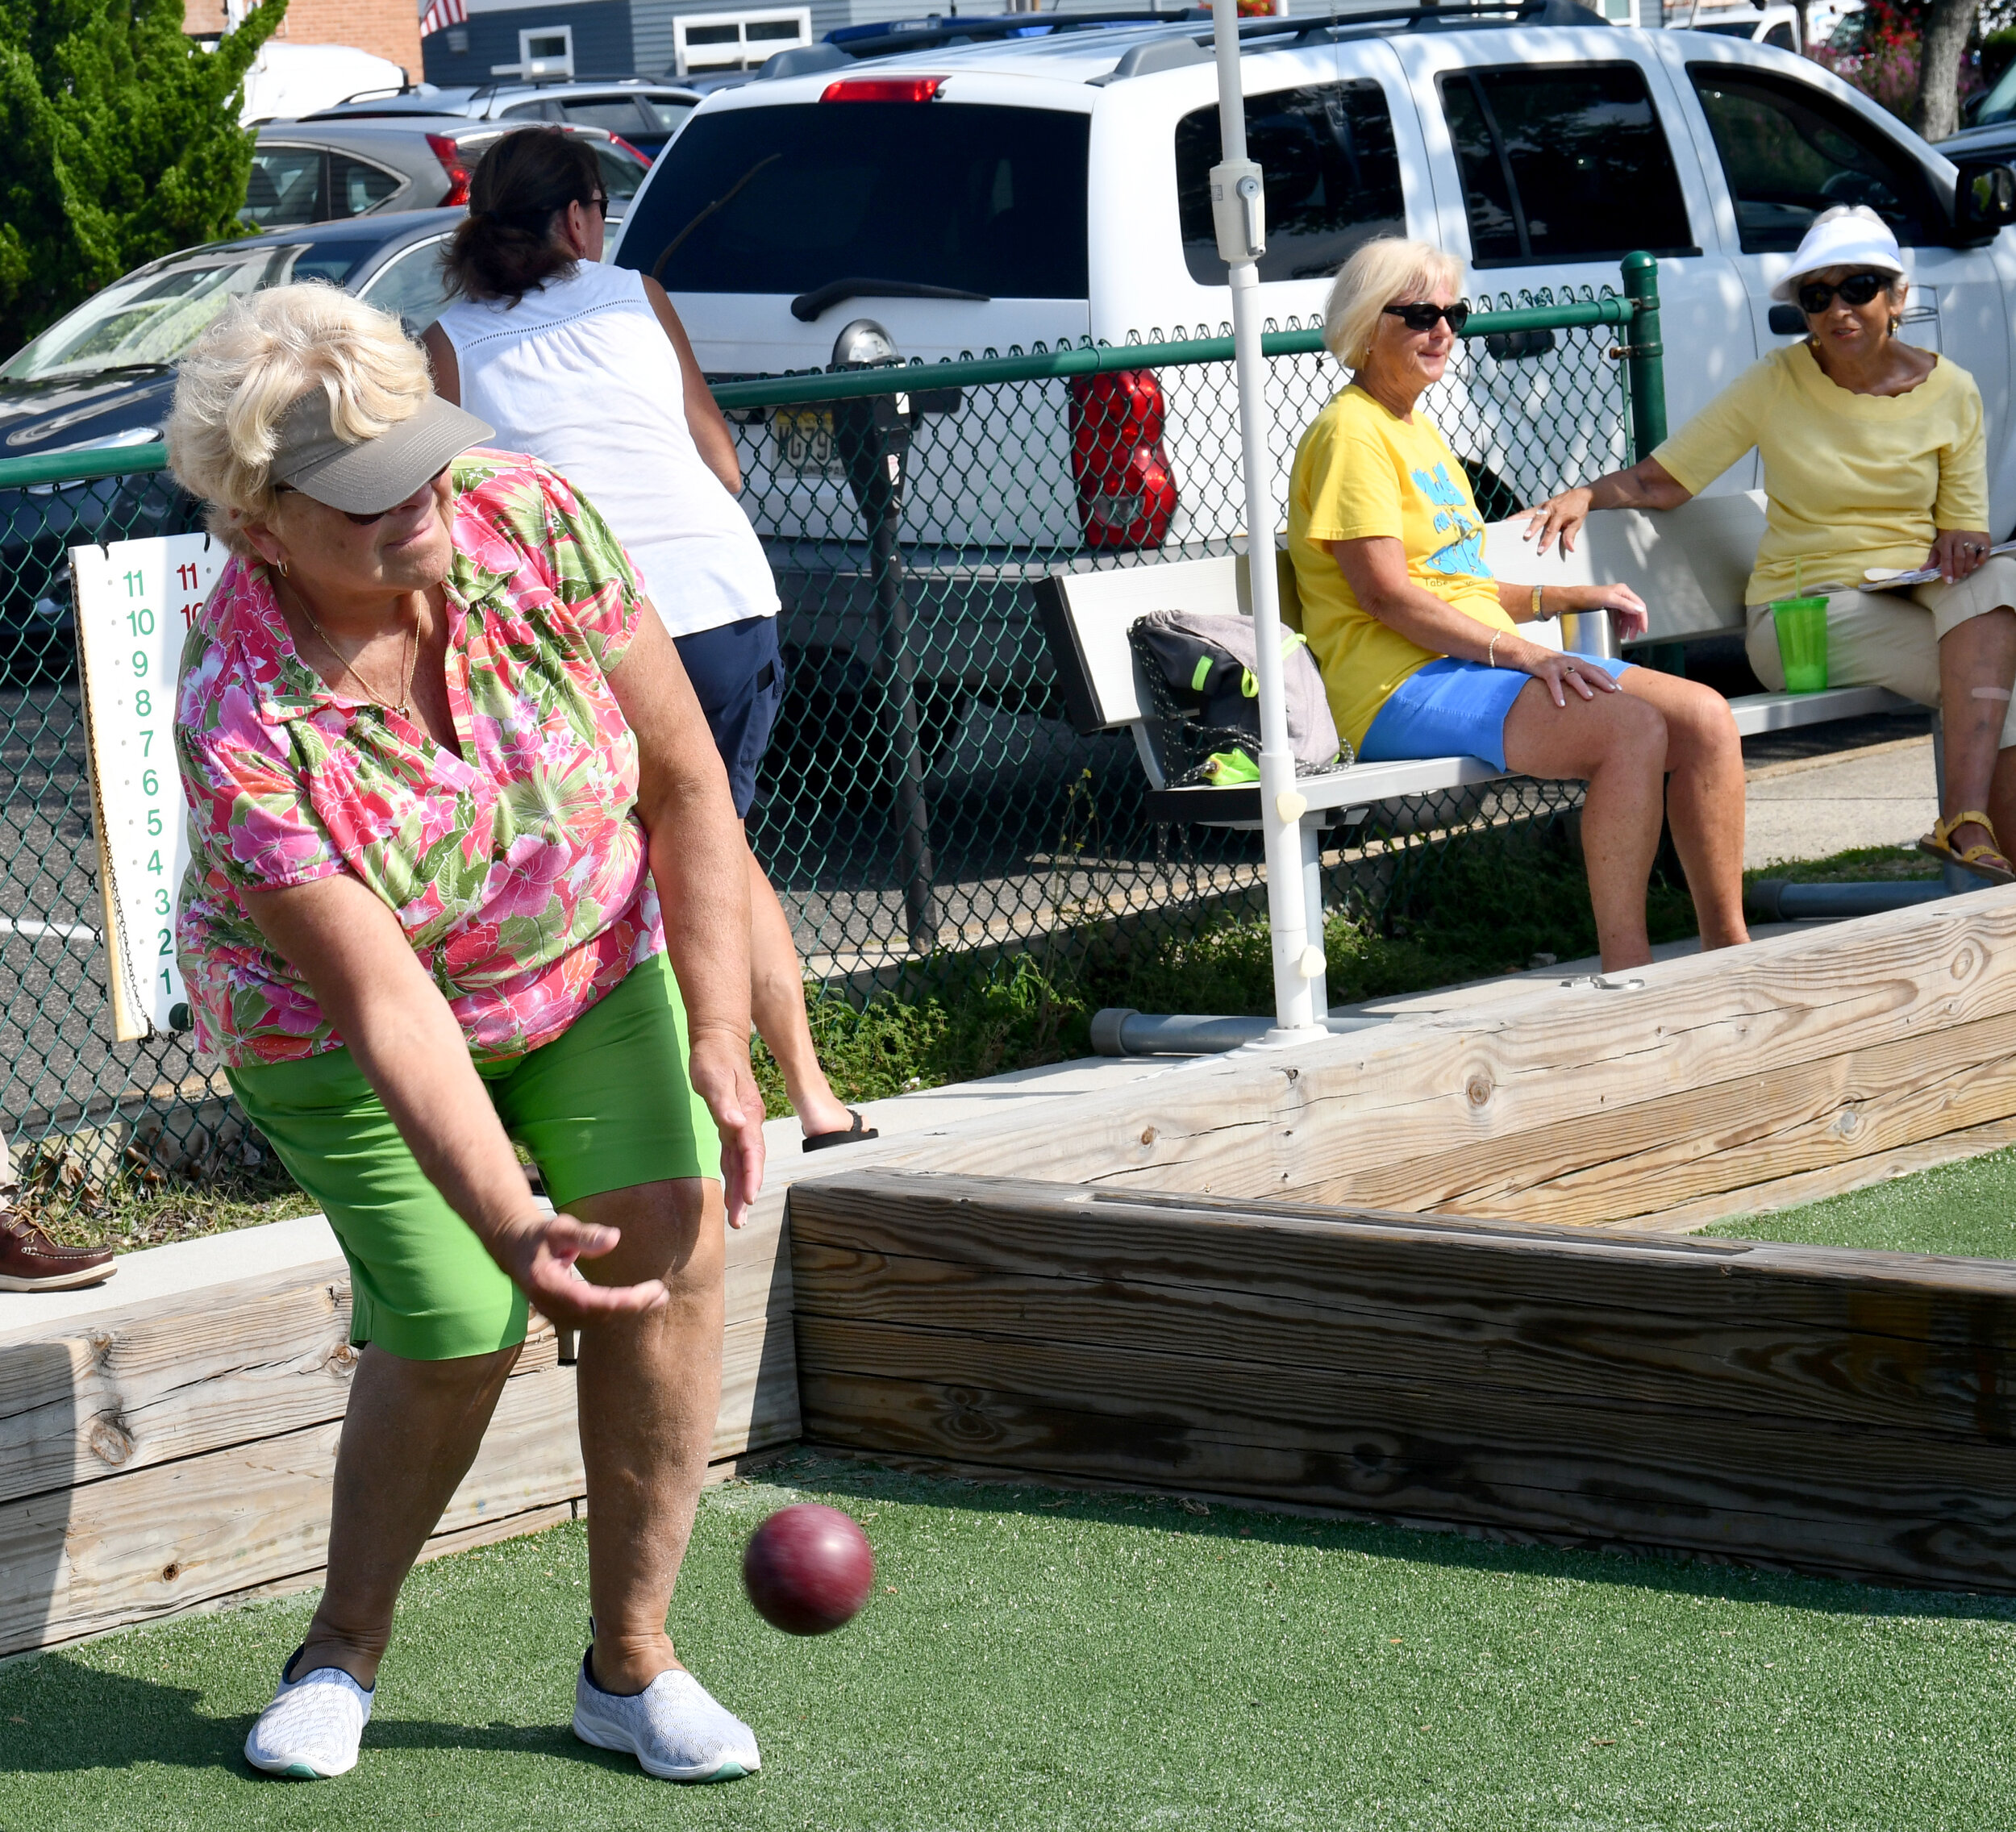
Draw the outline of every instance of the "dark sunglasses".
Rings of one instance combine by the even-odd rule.
[[[394,504],[384,510],[375,512],[360,512],[337,511],[353,524],[360,527],[374,526],[402,505]],[[302,493],[295,486],[282,482],[273,485],[275,493]],[[435,482],[446,473],[448,467],[444,466],[429,482]]]
[[[1431,331],[1439,321],[1446,320],[1452,335],[1460,335],[1472,310],[1468,302],[1459,301],[1445,307],[1426,302],[1389,306],[1382,309],[1384,314],[1397,317],[1413,332]]]
[[[1888,288],[1894,277],[1879,272],[1864,271],[1851,273],[1837,285],[1819,281],[1805,282],[1797,288],[1797,298],[1801,310],[1808,315],[1819,315],[1828,310],[1837,294],[1843,303],[1853,308],[1865,306]]]
[[[607,215],[609,198],[606,193],[599,193],[592,196],[588,201],[598,211],[599,214],[606,222]]]

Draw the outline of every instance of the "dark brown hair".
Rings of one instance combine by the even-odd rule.
[[[449,291],[474,301],[503,298],[515,306],[525,293],[556,273],[572,271],[576,260],[554,244],[552,219],[571,203],[590,204],[602,189],[597,160],[589,143],[556,127],[519,128],[502,135],[484,152],[471,177],[469,216],[456,231],[442,260]]]

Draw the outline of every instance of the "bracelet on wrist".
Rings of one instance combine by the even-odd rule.
[[[1487,647],[1487,662],[1489,666],[1495,670],[1495,648],[1497,642],[1501,639],[1504,632],[1501,631],[1494,631]]]

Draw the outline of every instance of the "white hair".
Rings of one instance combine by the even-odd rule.
[[[1343,366],[1354,370],[1362,366],[1370,350],[1380,316],[1387,305],[1424,299],[1438,287],[1456,288],[1461,278],[1461,264],[1456,258],[1428,243],[1382,236],[1364,244],[1338,273],[1326,306],[1324,336],[1326,345]]]
[[[275,494],[268,469],[277,448],[277,423],[291,404],[319,387],[330,402],[332,426],[340,438],[354,442],[377,437],[419,410],[432,390],[425,353],[407,339],[398,318],[369,306],[333,285],[315,281],[276,287],[231,301],[181,360],[166,435],[170,471],[185,490],[210,505],[210,530],[236,552],[250,552],[242,527],[270,514]]]

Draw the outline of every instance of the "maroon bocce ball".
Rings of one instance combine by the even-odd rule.
[[[742,1564],[745,1588],[754,1607],[773,1626],[791,1634],[821,1634],[842,1626],[861,1609],[873,1591],[875,1572],[873,1553],[864,1533],[848,1515],[828,1505],[806,1503],[785,1507],[766,1518],[748,1540]]]

